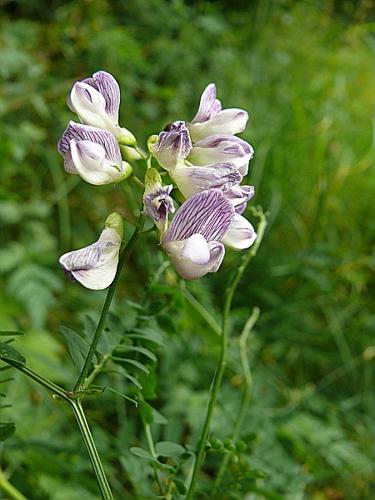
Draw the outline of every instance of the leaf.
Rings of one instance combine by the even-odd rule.
[[[183,481],[179,479],[175,478],[173,481],[176,486],[176,487],[178,491],[181,495],[185,495],[187,491],[187,490]]]
[[[1,330],[0,332],[0,336],[13,336],[24,335],[24,332],[16,330]]]
[[[155,448],[158,455],[161,456],[175,458],[179,458],[182,454],[186,452],[185,448],[182,446],[176,443],[167,441],[161,441],[156,444]]]
[[[26,359],[15,349],[6,343],[0,342],[0,359],[2,359],[6,361],[11,361],[17,364],[24,365],[26,364]]]
[[[131,447],[130,449],[131,453],[141,458],[154,462],[158,462],[148,451],[140,447]]]
[[[131,331],[133,332],[126,335],[127,338],[138,339],[142,339],[147,340],[156,344],[160,346],[164,346],[164,340],[160,334],[161,333],[159,333],[153,329],[149,328],[145,328],[139,329],[138,328]]]
[[[89,349],[89,345],[87,341],[83,338],[75,331],[62,325],[59,329],[59,333],[63,336],[67,344],[68,349],[70,355],[73,362],[78,368],[82,367],[84,363]],[[92,362],[95,362],[95,355]]]
[[[112,372],[117,373],[121,375],[129,380],[141,390],[143,389],[142,385],[141,384],[135,377],[131,375],[120,365],[117,370],[111,370]],[[121,363],[123,360],[123,358],[112,357],[113,362]]]
[[[129,358],[121,358],[125,364],[126,363],[133,365],[145,373],[149,375],[150,371],[148,367],[136,360]]]
[[[149,424],[154,423],[161,425],[166,424],[168,421],[163,415],[148,403],[144,400],[140,402],[139,408],[141,415],[142,418],[144,422]]]
[[[141,416],[142,419],[144,423],[149,424],[153,423],[153,414],[152,410],[153,410],[152,406],[145,401],[141,400],[139,405],[139,409]]]
[[[0,424],[0,441],[3,441],[7,439],[12,435],[14,434],[16,428],[14,422],[3,422],[1,423]]]
[[[104,387],[104,389],[113,393],[131,402],[137,407],[138,407],[138,401],[116,390],[110,387]]]
[[[137,346],[120,346],[118,350],[117,348],[116,351],[120,352],[124,352],[128,351],[133,352],[138,352],[142,354],[152,360],[156,362],[157,358],[156,358],[155,354],[148,349],[143,347]]]

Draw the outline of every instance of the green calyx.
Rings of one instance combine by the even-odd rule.
[[[121,128],[119,133],[117,137],[117,140],[120,145],[130,146],[134,146],[137,142],[135,137],[129,130],[125,128]]]
[[[145,176],[145,195],[146,195],[152,192],[162,186],[162,180],[160,175],[157,169],[153,167],[151,167],[147,169]]]
[[[116,212],[112,212],[107,218],[105,222],[105,228],[108,229],[114,229],[119,235],[122,240],[123,237],[124,225],[122,216],[118,213]]]
[[[158,135],[152,135],[148,138],[147,143],[148,152],[153,153],[153,149],[154,145],[158,142]]]

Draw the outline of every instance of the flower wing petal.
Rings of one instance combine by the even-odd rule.
[[[116,274],[119,256],[119,251],[121,243],[121,239],[118,233],[115,229],[105,229],[97,242],[78,250],[67,253],[60,257],[59,262],[66,273],[73,279],[79,282],[88,289],[98,290],[106,288],[111,284]]]
[[[94,185],[100,185],[114,182],[120,178],[122,173],[120,168],[106,159],[104,147],[100,144],[85,140],[80,141],[72,140],[70,144],[70,149],[72,161],[79,175],[87,182]]]
[[[242,250],[250,247],[254,242],[257,236],[257,235],[253,227],[247,219],[240,215],[236,214],[233,220],[223,238],[222,237],[222,242],[227,246],[232,248],[236,250]]]
[[[242,177],[237,168],[232,163],[216,163],[218,164],[208,165],[202,167],[179,165],[170,175],[175,181],[183,195],[187,198],[201,191],[214,188],[229,188],[242,180]]]

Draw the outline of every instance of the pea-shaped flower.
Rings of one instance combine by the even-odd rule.
[[[116,274],[119,257],[119,252],[123,235],[123,222],[122,218],[119,214],[114,212],[109,215],[105,223],[105,227],[97,241],[90,245],[80,249],[66,253],[60,257],[59,262],[65,272],[73,281],[77,281],[87,288],[94,290],[99,290],[107,288],[112,282]]]
[[[126,178],[132,173],[132,167],[126,162],[122,161],[121,153],[119,145],[115,138],[111,133],[101,129],[76,123],[71,121],[68,126],[58,144],[58,150],[64,158],[64,167],[67,172],[74,174],[78,174],[87,182],[91,184],[98,185],[107,184],[117,182]]]
[[[147,169],[145,177],[145,189],[143,197],[143,210],[144,214],[149,216],[154,222],[161,234],[164,234],[168,223],[168,214],[176,212],[175,211],[173,200],[170,195],[173,188],[173,185],[162,185],[162,180],[160,175],[155,168],[152,167]]]
[[[216,88],[215,84],[211,83],[206,88],[202,94],[198,111],[192,121],[187,124],[191,138],[194,142],[216,134],[223,135],[233,135],[243,131],[248,120],[248,113],[242,109],[232,108],[222,110],[221,102],[216,97]]]
[[[195,143],[194,144],[187,159],[194,165],[200,166],[223,162],[229,162],[235,166],[243,177],[247,175],[248,171],[248,164],[254,153],[253,148],[247,142],[242,139],[232,135],[217,135],[217,134],[205,138]]]
[[[161,166],[168,171],[175,169],[176,165],[187,157],[192,147],[189,132],[184,121],[175,121],[167,126],[164,131],[160,132],[158,136],[155,136],[156,142],[150,146],[151,152]]]
[[[113,134],[120,143],[128,145],[134,145],[136,140],[132,133],[126,129],[119,126],[120,89],[118,83],[112,75],[104,71],[98,71],[90,77],[75,83],[68,99],[68,105],[71,110],[77,114],[82,123],[107,130]]]
[[[208,273],[216,272],[220,266],[225,253],[225,249],[221,241],[234,218],[235,213],[232,205],[218,188],[198,193],[187,200],[176,213],[169,228],[162,239],[162,246],[171,259],[178,273],[184,278],[190,280],[198,279]]]

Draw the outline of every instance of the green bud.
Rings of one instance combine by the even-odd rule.
[[[120,132],[117,136],[117,140],[120,145],[130,146],[134,146],[137,142],[135,137],[130,131],[125,128],[120,128]]]
[[[229,451],[234,451],[236,450],[236,446],[231,438],[226,438],[223,442],[224,447]]]
[[[139,160],[143,158],[141,154],[133,147],[122,145],[120,145],[120,148],[122,155],[123,158],[128,161],[134,161]]]
[[[246,451],[247,449],[247,444],[242,440],[238,440],[236,444],[236,449],[237,451],[242,453]]]
[[[158,188],[162,186],[162,180],[160,175],[157,169],[153,167],[151,167],[147,169],[145,177],[145,195],[146,195],[154,191]]]
[[[210,439],[210,443],[212,447],[212,448],[217,450],[222,448],[223,446],[223,442],[219,439],[215,437],[213,437]]]
[[[158,135],[152,135],[148,138],[147,142],[147,146],[150,153],[153,153],[153,147],[158,141]]]
[[[107,218],[105,222],[105,228],[110,228],[116,230],[122,240],[123,237],[123,226],[124,226],[122,217],[119,213],[115,212],[112,212]]]

